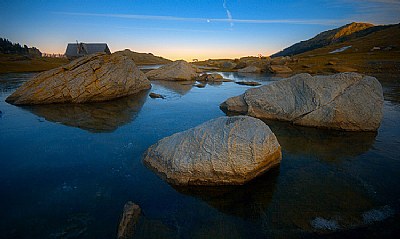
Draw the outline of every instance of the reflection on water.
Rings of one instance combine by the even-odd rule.
[[[8,104],[3,100],[32,75],[26,74],[0,75],[0,153],[0,230],[4,238],[87,238],[106,239],[115,237],[123,206],[129,200],[141,206],[144,214],[142,222],[138,226],[138,238],[309,238],[322,236],[330,238],[353,238],[366,227],[364,235],[379,239],[383,235],[394,235],[399,231],[400,191],[400,143],[399,136],[400,104],[385,100],[384,118],[377,134],[365,132],[359,133],[322,130],[296,126],[284,122],[266,121],[276,135],[282,147],[283,157],[280,165],[245,185],[236,187],[203,187],[175,188],[163,181],[141,163],[142,156],[148,147],[162,138],[198,125],[208,120],[224,115],[218,105],[228,98],[241,94],[250,87],[228,82],[218,85],[207,85],[203,88],[192,87],[193,82],[153,82],[152,92],[163,94],[166,99],[150,99],[145,91],[142,96],[133,96],[112,101],[87,105],[64,105],[20,107]],[[261,74],[243,75],[223,72],[223,77],[238,81],[257,81],[263,84],[269,84],[277,79]],[[338,232],[334,232],[328,227],[337,228]]]
[[[377,134],[376,132],[346,132],[331,130],[320,129],[308,127],[294,126],[288,122],[284,122],[269,120],[264,120],[264,121],[276,135],[283,149],[289,153],[297,155],[310,155],[324,161],[336,163],[343,159],[357,156],[369,150],[375,141]]]
[[[272,199],[276,186],[277,181],[279,174],[279,166],[271,169],[264,174],[244,185],[238,186],[219,186],[209,187],[205,186],[195,187],[175,187],[176,190],[182,193],[200,198],[215,208],[224,213],[255,221],[262,217],[269,205]]]
[[[282,79],[280,78],[282,77],[278,77],[267,74],[255,73],[247,73],[229,72],[217,72],[220,74],[225,78],[235,81],[254,81],[258,82],[262,84],[264,83],[268,83],[268,84],[274,81]]]
[[[9,73],[7,74],[0,74],[0,96],[7,95],[12,92],[20,86],[25,82],[32,78],[33,76],[37,74],[38,73]]]
[[[184,95],[188,93],[193,87],[194,83],[194,81],[164,81],[160,80],[158,81],[151,81],[151,83],[156,85],[161,86],[176,93],[180,95]]]
[[[55,104],[43,105],[27,106],[22,107],[40,117],[42,117],[49,121],[83,129],[92,132],[111,132],[123,125],[132,122],[137,116],[146,100],[148,95],[148,91],[143,91],[133,95],[110,101],[94,103],[78,104]]]

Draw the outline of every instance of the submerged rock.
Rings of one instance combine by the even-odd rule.
[[[136,66],[132,59],[124,55],[116,53],[109,55],[102,53],[98,53],[77,59],[66,65],[39,74],[29,81],[25,83],[6,99],[7,102],[18,105],[58,103],[73,103],[96,102],[109,100],[133,94],[145,89],[151,88],[151,85],[145,76]]]
[[[253,89],[249,89],[243,94],[239,96],[230,98],[220,105],[221,109],[227,112],[231,112],[245,114],[258,118],[290,121],[298,125],[326,128],[350,131],[375,131],[379,128],[382,117],[383,97],[382,87],[376,78],[355,73],[343,73],[329,76],[317,76],[313,77],[308,74],[300,74],[268,85]]]
[[[280,163],[281,157],[281,148],[275,136],[267,125],[260,120],[246,116],[237,116],[233,117],[222,117],[209,121],[189,130],[172,135],[161,140],[147,150],[144,160],[144,163],[155,171],[162,177],[172,184],[183,185],[209,185],[242,184],[261,174],[272,167]]]
[[[187,62],[183,60],[178,60],[154,70],[152,70],[146,73],[146,76],[151,80],[161,80],[180,81],[195,80],[195,79],[198,75],[197,71],[198,71],[197,67],[194,66]]]
[[[202,83],[201,83],[194,85],[198,88],[205,88],[206,85]]]
[[[134,237],[134,233],[135,227],[140,218],[141,210],[139,206],[130,201],[124,205],[124,207],[123,214],[119,224],[117,238],[120,239],[130,239]]]
[[[261,85],[261,83],[252,81],[238,81],[234,83],[241,85],[253,86],[257,86]]]

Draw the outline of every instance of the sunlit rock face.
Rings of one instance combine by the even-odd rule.
[[[312,76],[308,74],[301,74],[273,83],[269,85],[247,90],[244,94],[230,98],[220,105],[221,109],[228,113],[235,113],[246,114],[258,118],[289,121],[299,125],[349,131],[375,131],[379,128],[382,117],[383,99],[383,94],[382,87],[376,78],[355,73],[341,73],[336,75],[324,76]]]
[[[198,75],[198,71],[197,67],[194,66],[183,60],[179,60],[174,62],[173,62],[157,69],[147,72],[146,75],[150,80],[161,80],[180,81],[195,80],[195,79]]]
[[[280,163],[281,157],[281,148],[275,136],[267,125],[260,120],[246,116],[237,116],[233,117],[222,117],[209,121],[189,130],[172,135],[161,140],[157,143],[149,148],[144,159],[145,164],[151,168],[170,183],[180,185],[211,185],[242,184],[250,180],[276,165]]]
[[[66,65],[39,74],[16,90],[12,95],[7,98],[7,102],[18,105],[60,103],[73,103],[96,102],[109,100],[137,93],[142,90],[151,88],[151,84],[146,77],[136,66],[132,59],[120,53],[116,53],[109,55],[103,53],[99,53],[77,59]]]

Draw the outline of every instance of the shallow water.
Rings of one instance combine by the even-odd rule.
[[[148,147],[164,137],[195,126],[208,120],[225,115],[218,107],[226,98],[240,94],[250,87],[229,82],[197,88],[186,83],[164,82],[153,82],[152,92],[165,95],[167,99],[152,99],[147,96],[149,92],[108,102],[80,105],[58,105],[19,107],[8,104],[3,100],[34,74],[0,74],[0,224],[1,238],[115,238],[117,228],[124,204],[129,200],[139,204],[144,214],[137,228],[136,238],[237,238],[346,237],[353,237],[353,232],[367,237],[384,236],[389,237],[399,232],[400,184],[400,104],[395,101],[385,101],[383,121],[378,133],[349,133],[300,127],[280,122],[267,122],[275,133],[282,147],[283,157],[281,165],[244,186],[228,187],[173,187],[164,182],[142,164],[142,155]],[[224,77],[239,81],[246,80],[267,84],[280,79],[262,75],[222,73]]]

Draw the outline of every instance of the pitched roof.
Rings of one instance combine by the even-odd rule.
[[[81,56],[89,54],[91,54],[99,52],[105,52],[109,54],[111,53],[106,43],[69,43],[66,50],[65,55],[69,57],[77,56]]]

